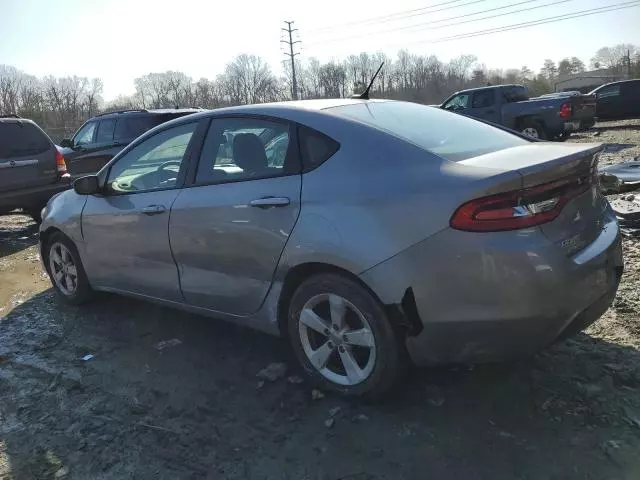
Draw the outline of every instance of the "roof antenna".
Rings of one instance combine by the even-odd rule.
[[[377,70],[366,89],[363,93],[354,95],[350,98],[358,99],[369,100],[369,93],[372,86],[377,76],[382,68],[384,64],[384,62],[382,62],[380,66]]]

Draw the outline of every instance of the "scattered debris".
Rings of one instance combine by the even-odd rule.
[[[259,378],[267,380],[273,382],[283,377],[287,370],[287,364],[279,362],[274,362],[269,365],[258,373],[256,376]]]
[[[52,380],[49,385],[47,389],[50,391],[54,390],[56,387],[61,376],[63,372],[61,371],[59,371]]]
[[[326,428],[332,428],[335,423],[335,419],[334,418],[330,418],[326,420],[325,420],[324,424]]]
[[[168,428],[154,425],[140,422],[139,421],[136,425],[151,429],[167,432],[175,434],[179,434],[180,433],[176,431]]]
[[[499,431],[499,433],[498,433],[500,437],[512,439],[516,436],[508,432],[504,431]]]
[[[319,400],[324,398],[325,396],[326,395],[322,392],[316,389],[313,389],[311,393],[311,396],[312,400]]]
[[[611,201],[610,204],[619,222],[621,232],[626,236],[633,237],[640,235],[640,198],[636,198],[633,194],[619,199]]]
[[[629,161],[619,163],[611,165],[605,166],[599,169],[601,189],[606,193],[616,193],[634,190],[640,187],[640,159],[636,158]]]
[[[265,383],[264,380],[260,380],[260,382],[259,380],[256,386],[256,390],[258,390],[264,387]]]
[[[580,388],[587,397],[594,397],[601,393],[603,389],[604,388],[600,385],[591,383],[586,383],[588,384],[579,384]]]
[[[330,409],[329,412],[330,417],[334,417],[343,409],[339,406],[337,406],[335,407]]]
[[[353,417],[352,421],[361,422],[368,421],[369,419],[370,418],[366,415],[361,413]]]
[[[445,402],[444,398],[440,397],[435,397],[437,398],[431,398],[426,401],[432,406],[435,407],[441,407],[444,403]]]
[[[161,351],[166,348],[176,346],[182,344],[182,341],[176,338],[172,338],[172,339],[161,341],[157,343],[156,342],[155,348],[159,351]]]
[[[64,466],[63,466],[55,472],[54,477],[54,478],[58,479],[67,477],[69,474],[69,468]]]
[[[288,379],[287,379],[290,384],[300,384],[304,382],[303,378],[299,376],[295,375],[291,375],[293,376],[289,376]]]
[[[624,407],[624,411],[628,421],[630,425],[635,427],[640,428],[640,418],[628,407]]]
[[[87,354],[81,358],[84,361],[88,361],[94,358],[94,355],[92,354]]]

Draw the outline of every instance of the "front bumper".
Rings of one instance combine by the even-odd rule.
[[[586,248],[569,258],[537,229],[485,234],[474,234],[447,229],[366,272],[360,276],[380,297],[385,304],[397,304],[408,288],[414,295],[419,327],[407,338],[406,345],[411,357],[416,364],[434,364],[496,361],[531,355],[562,337],[580,330],[597,320],[611,304],[616,293],[623,267],[620,232],[614,218],[609,215],[600,236]]]

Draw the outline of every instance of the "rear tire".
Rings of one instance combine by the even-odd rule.
[[[546,131],[542,122],[531,120],[525,120],[522,124],[520,128],[520,132],[528,137],[540,140],[547,140],[547,135]]]
[[[399,377],[402,361],[400,335],[391,323],[379,301],[365,288],[356,282],[336,274],[318,274],[304,281],[294,293],[290,303],[287,326],[289,339],[296,357],[310,380],[321,388],[346,396],[378,397],[390,389]]]
[[[66,302],[73,305],[79,305],[88,301],[93,297],[93,292],[84,269],[79,255],[77,249],[72,241],[62,233],[58,232],[51,235],[44,250],[44,261],[46,268],[54,288],[60,297]]]

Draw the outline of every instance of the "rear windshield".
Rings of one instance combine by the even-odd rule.
[[[461,115],[445,111],[438,108],[411,103],[390,101],[388,102],[370,102],[346,105],[327,109],[331,112],[356,119],[397,136],[450,161],[460,161],[480,155],[497,151],[512,147],[529,143],[528,141],[510,133]]]
[[[52,145],[49,139],[41,130],[31,123],[27,122],[15,122],[11,121],[7,122],[2,121],[0,124],[0,158],[4,158],[34,155],[45,152],[50,149]]]

